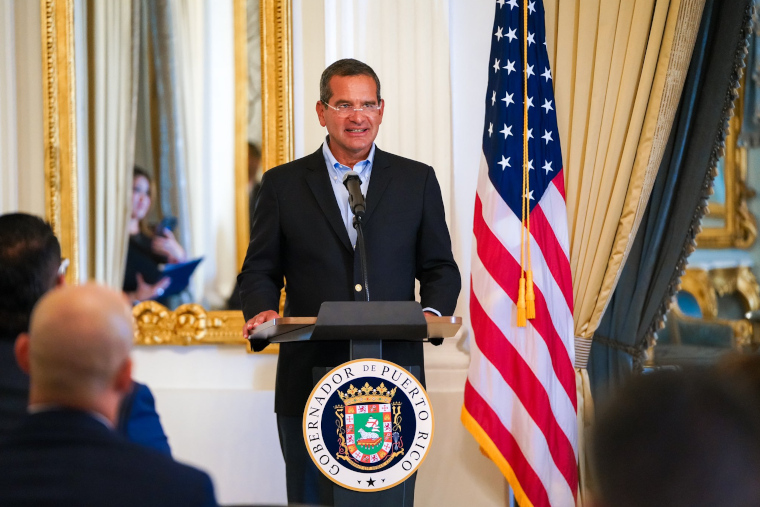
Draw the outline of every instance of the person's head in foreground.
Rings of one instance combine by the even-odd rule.
[[[34,306],[41,297],[52,288],[63,283],[65,268],[62,264],[60,245],[49,224],[39,217],[23,213],[11,213],[0,216],[0,338],[15,340],[18,334],[28,330],[30,316]]]
[[[756,506],[760,503],[760,407],[743,382],[731,382],[729,378],[711,369],[682,371],[662,371],[636,377],[618,391],[598,416],[592,441],[591,456],[595,479],[596,506],[608,507],[641,507]]]
[[[16,343],[16,354],[19,365],[30,374],[30,407],[52,405],[98,413],[113,423],[116,419],[120,399],[132,388],[130,352],[133,338],[131,310],[123,293],[95,284],[65,287],[50,292],[40,299],[31,316],[29,332],[21,334]]]

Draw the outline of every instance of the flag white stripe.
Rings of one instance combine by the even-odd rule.
[[[543,211],[547,221],[551,227],[557,240],[565,255],[569,260],[569,246],[567,216],[566,204],[564,198],[555,185],[554,181],[547,188],[541,199],[539,204]]]

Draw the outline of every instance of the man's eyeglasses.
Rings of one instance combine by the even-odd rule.
[[[371,116],[379,113],[382,106],[377,104],[369,104],[365,105],[361,108],[355,108],[348,104],[341,104],[335,107],[322,100],[321,103],[335,111],[337,116],[342,117],[347,117],[356,112],[362,112],[367,115]]]

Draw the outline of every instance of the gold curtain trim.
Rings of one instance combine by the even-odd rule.
[[[583,369],[587,368],[589,354],[593,340],[590,338],[586,338],[577,336],[574,338],[575,348],[575,361],[574,366],[579,369]]]

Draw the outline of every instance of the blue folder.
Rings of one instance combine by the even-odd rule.
[[[161,266],[160,269],[162,276],[169,277],[171,281],[169,286],[165,289],[163,297],[177,294],[186,289],[189,284],[190,277],[203,259],[202,257],[196,259],[179,263],[166,264]]]

